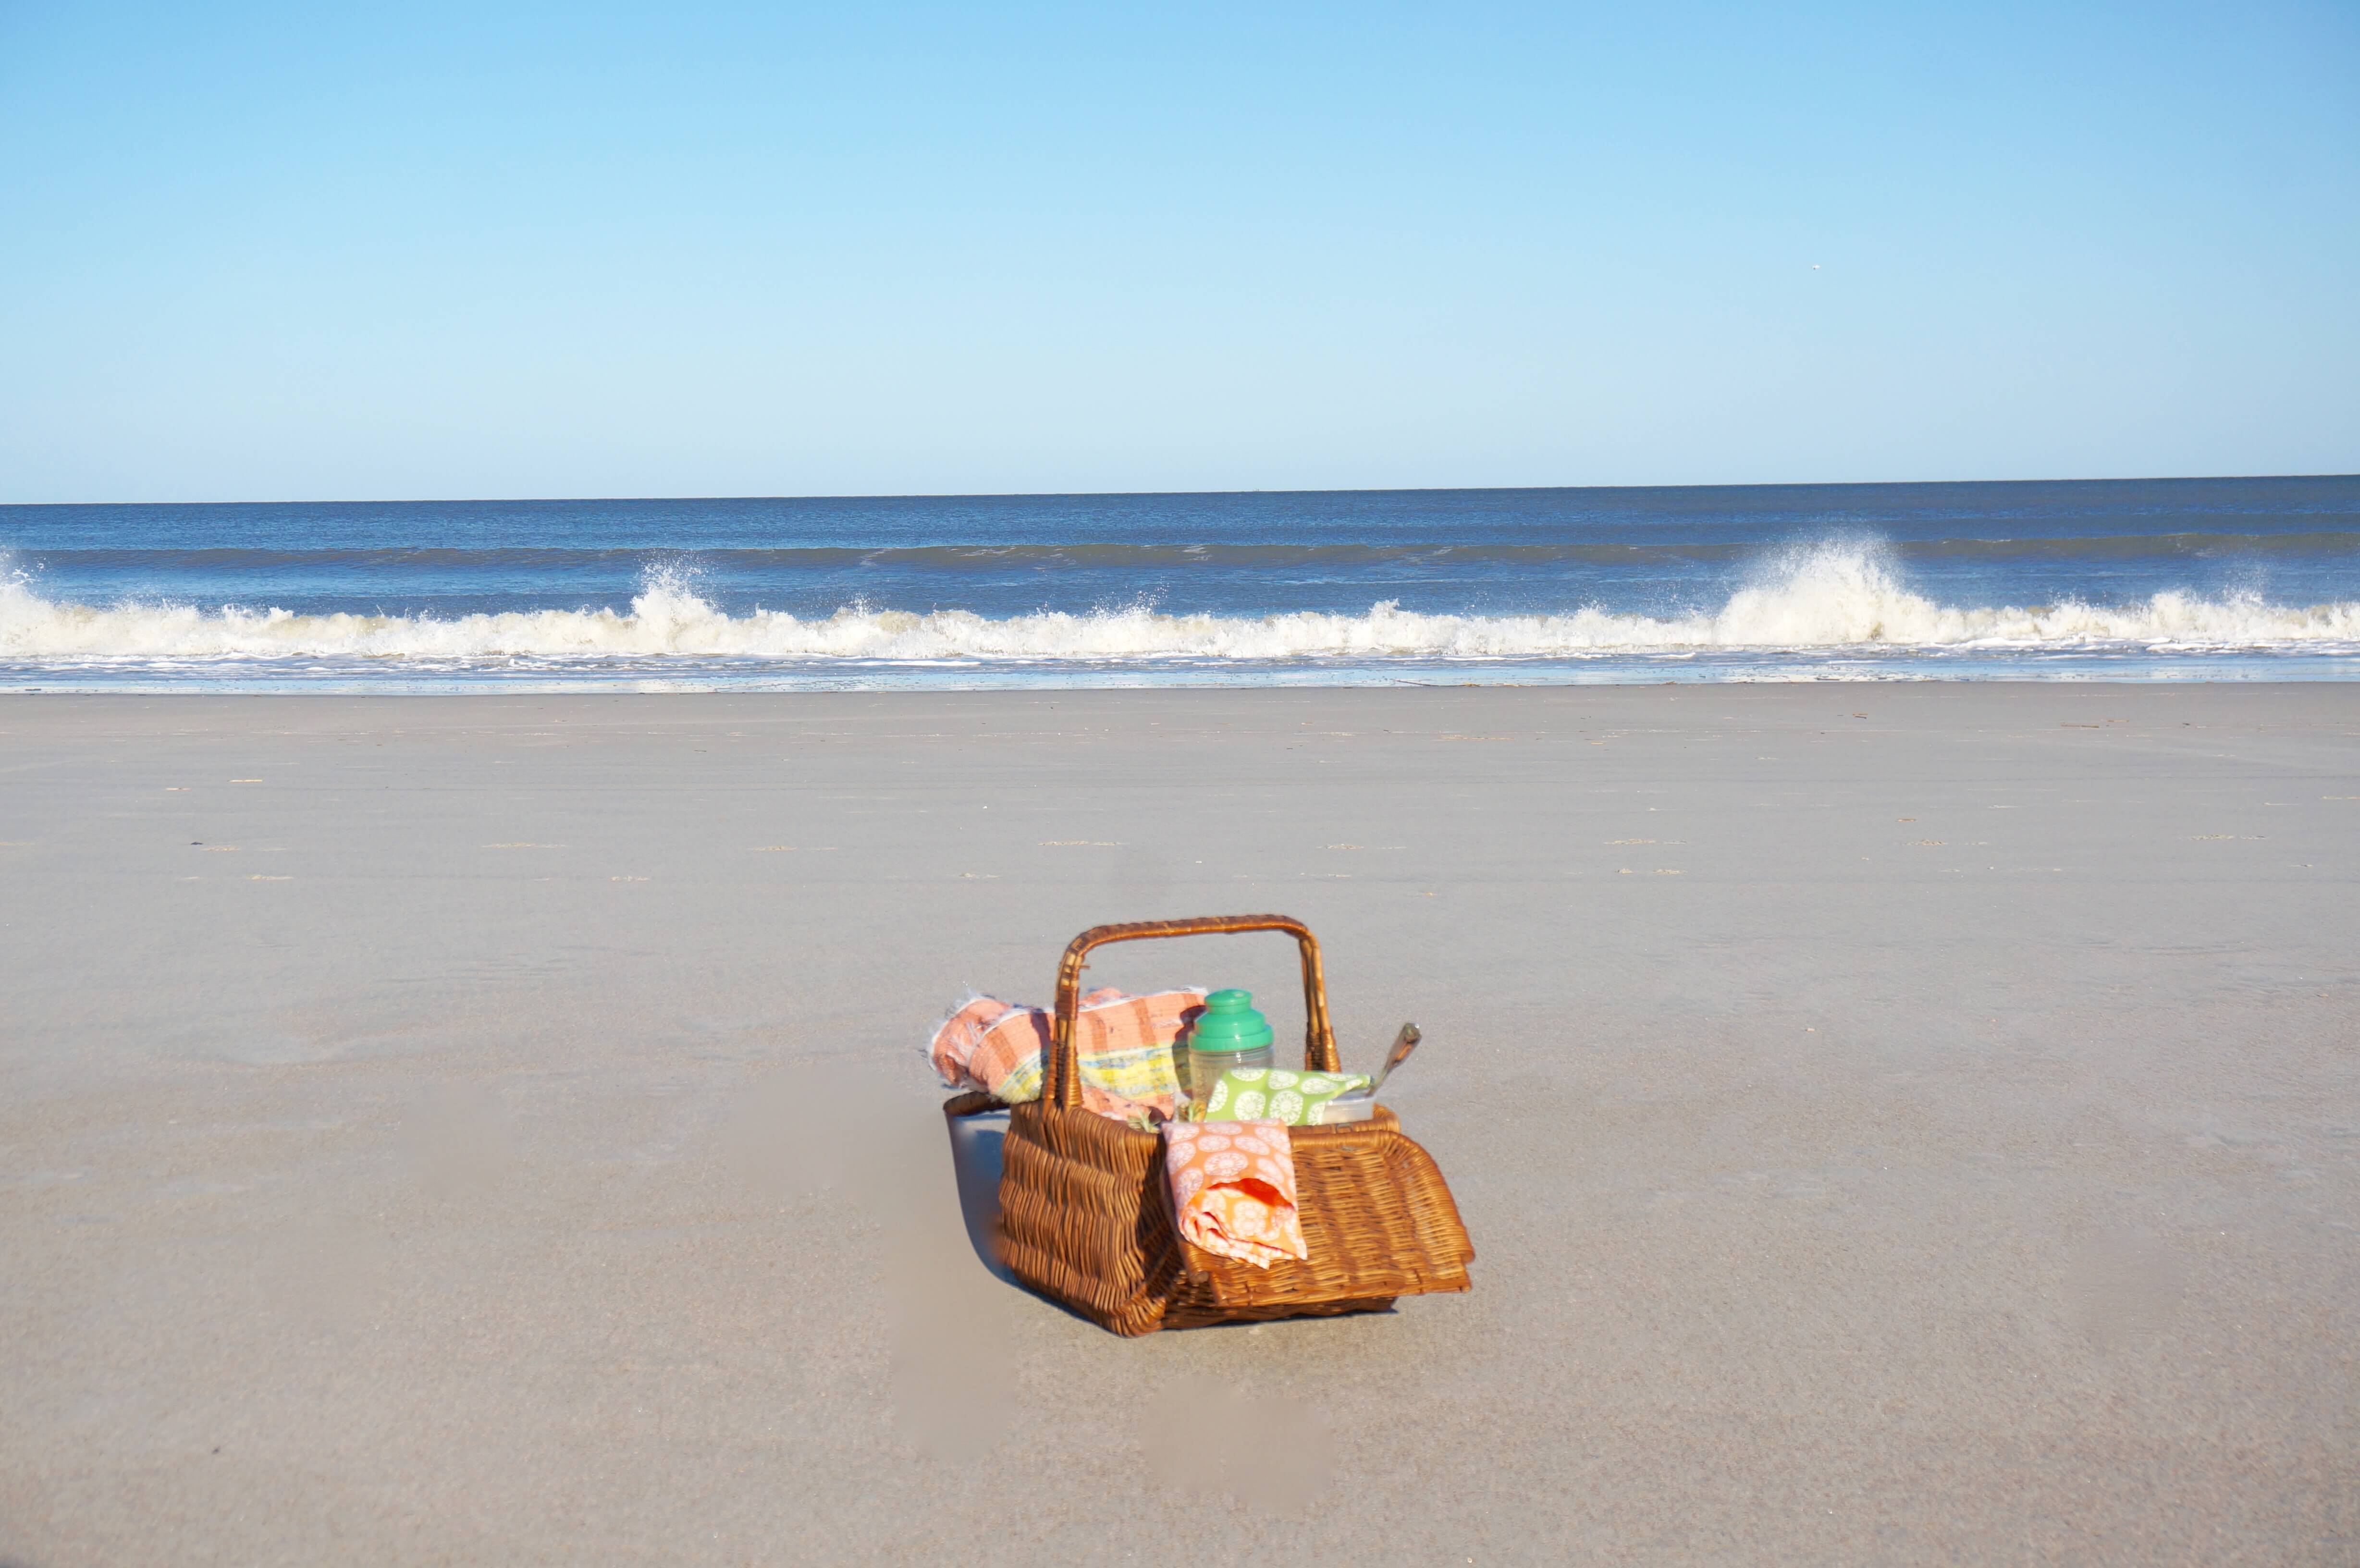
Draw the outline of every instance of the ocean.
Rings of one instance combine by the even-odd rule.
[[[2347,680],[2360,678],[2360,476],[2034,483],[943,497],[0,506],[0,688],[14,690],[446,691],[557,689],[654,691],[1205,684],[1536,683],[1906,679]]]

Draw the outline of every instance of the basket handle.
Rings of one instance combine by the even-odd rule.
[[[1046,1076],[1048,1103],[1062,1110],[1081,1104],[1076,1037],[1081,974],[1087,954],[1098,946],[1134,940],[1271,931],[1293,933],[1299,945],[1306,1013],[1305,1061],[1306,1071],[1340,1072],[1327,1006],[1323,968],[1317,940],[1301,921],[1283,915],[1261,914],[1208,917],[1101,925],[1084,931],[1070,942],[1060,962]]]

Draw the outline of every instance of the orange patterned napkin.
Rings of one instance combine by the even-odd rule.
[[[1203,1250],[1265,1268],[1282,1258],[1308,1258],[1297,1212],[1297,1195],[1288,1128],[1278,1121],[1167,1123],[1166,1171],[1181,1236]]]

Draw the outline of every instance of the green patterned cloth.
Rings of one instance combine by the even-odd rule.
[[[1366,1074],[1313,1073],[1256,1068],[1224,1071],[1202,1108],[1191,1106],[1191,1119],[1231,1121],[1273,1120],[1291,1126],[1316,1123],[1317,1109],[1349,1090],[1366,1086],[1370,1081]]]

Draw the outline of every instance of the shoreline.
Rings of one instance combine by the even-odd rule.
[[[277,680],[242,677],[51,683],[0,683],[0,698],[44,697],[577,698],[714,696],[764,697],[994,694],[1018,696],[1076,692],[1408,691],[1586,691],[1663,687],[1786,687],[1835,689],[1942,686],[2191,687],[2306,686],[2360,682],[2360,658],[2350,653],[2206,655],[2125,669],[2123,660],[2057,669],[2053,674],[2027,675],[2010,659],[1960,665],[1935,674],[1861,659],[1857,668],[1815,673],[1794,664],[1674,665],[1638,670],[1619,666],[1531,679],[1526,671],[1483,680],[1479,670],[1430,669],[1428,680],[1372,670],[1351,672],[1320,670],[1314,679],[1279,669],[1242,678],[1236,671],[1142,668],[1103,671],[1068,671],[1047,681],[1028,670],[981,674],[966,682],[942,681],[934,674],[713,677],[707,674],[517,679],[473,675],[447,680]]]

